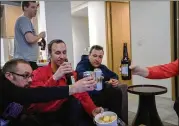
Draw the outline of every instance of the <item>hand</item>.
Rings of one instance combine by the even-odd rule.
[[[71,73],[73,70],[71,64],[67,62],[64,62],[64,63],[60,65],[60,66],[57,70],[53,76],[54,81],[55,80],[58,80],[63,76],[68,73]]]
[[[139,72],[140,74],[140,70],[141,71],[139,66],[133,65],[129,66],[129,68],[130,68],[133,75],[138,75]]]
[[[72,85],[71,84],[71,88],[69,92],[70,92],[70,95],[76,93],[80,93],[88,91],[91,91],[95,89],[96,82],[93,77],[89,76],[91,77],[87,77],[77,81],[77,82]]]
[[[132,75],[137,75],[141,76],[146,77],[148,76],[149,72],[147,68],[142,68],[136,65],[133,65],[129,66],[129,70],[130,68],[131,70]],[[119,69],[120,73],[121,71],[121,66]]]
[[[119,85],[119,81],[116,79],[110,79],[109,82],[113,87],[117,87]]]
[[[99,107],[95,108],[92,112],[92,115],[95,117],[97,114],[105,112],[103,111],[105,110],[101,107]]]
[[[45,32],[43,32],[45,31],[41,32],[38,36],[41,38],[45,38],[46,36]]]
[[[141,76],[146,77],[148,76],[149,72],[147,68],[142,68],[136,65],[132,65],[128,67],[130,68],[133,75],[137,75]]]

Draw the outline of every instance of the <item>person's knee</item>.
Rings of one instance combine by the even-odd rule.
[[[70,108],[68,108],[71,113],[74,113],[71,115],[76,115],[76,117],[81,115],[83,113],[84,109],[80,101],[81,100],[79,100],[74,97],[72,97],[68,100],[70,100],[68,107]]]
[[[69,115],[68,113],[67,117],[68,115],[68,121],[66,121],[64,122],[66,126],[77,126],[79,124],[79,120],[80,121],[84,110],[83,109],[82,105],[79,100],[74,97],[70,97],[68,100],[68,107],[67,105],[68,112],[66,112],[71,114]]]
[[[71,105],[75,107],[77,109],[82,109],[82,105],[80,101],[80,100],[77,99],[73,97],[74,98],[69,99],[72,101],[70,101]]]
[[[122,99],[122,92],[120,88],[116,87],[117,88],[111,88],[111,92],[110,93],[115,97],[116,95],[119,99],[120,96]]]

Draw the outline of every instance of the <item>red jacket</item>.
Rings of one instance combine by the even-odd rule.
[[[167,64],[157,66],[149,67],[148,66],[149,74],[147,77],[147,78],[154,79],[163,79],[173,77],[178,75],[179,73],[179,64],[178,60],[179,62],[178,58],[177,60]]]
[[[53,79],[52,74],[53,76],[52,71],[51,64],[50,64],[47,66],[41,67],[37,69],[33,72],[34,76],[31,86],[31,87],[35,87],[33,88],[40,86],[46,87],[57,86],[65,86],[66,84],[66,79],[64,75],[60,80],[56,81]],[[32,104],[29,108],[30,111],[46,112],[55,111],[61,107],[61,105],[68,99],[61,99],[63,100],[50,101],[52,102],[44,103]],[[85,110],[88,114],[92,114],[92,112],[96,107],[96,105],[95,105],[90,97],[87,92],[82,93],[74,94],[73,96],[77,98],[81,103]],[[76,77],[76,72],[73,72],[75,79]]]

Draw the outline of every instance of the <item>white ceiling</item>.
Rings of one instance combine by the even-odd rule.
[[[86,8],[83,8],[79,10],[72,13],[72,16],[79,17],[88,17],[88,7],[84,7]],[[80,6],[86,3],[88,1],[71,1],[71,8],[72,10],[79,7]]]
[[[88,1],[71,1],[71,8],[73,8],[81,5],[87,2]]]
[[[88,8],[86,7],[82,9],[73,13],[72,12],[72,16],[81,17],[88,17]]]

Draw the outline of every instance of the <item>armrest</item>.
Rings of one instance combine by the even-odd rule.
[[[128,91],[127,93],[128,85],[126,84],[121,84],[117,87],[120,89],[121,89],[122,93],[122,109],[121,113],[123,118],[123,121],[128,124]]]

